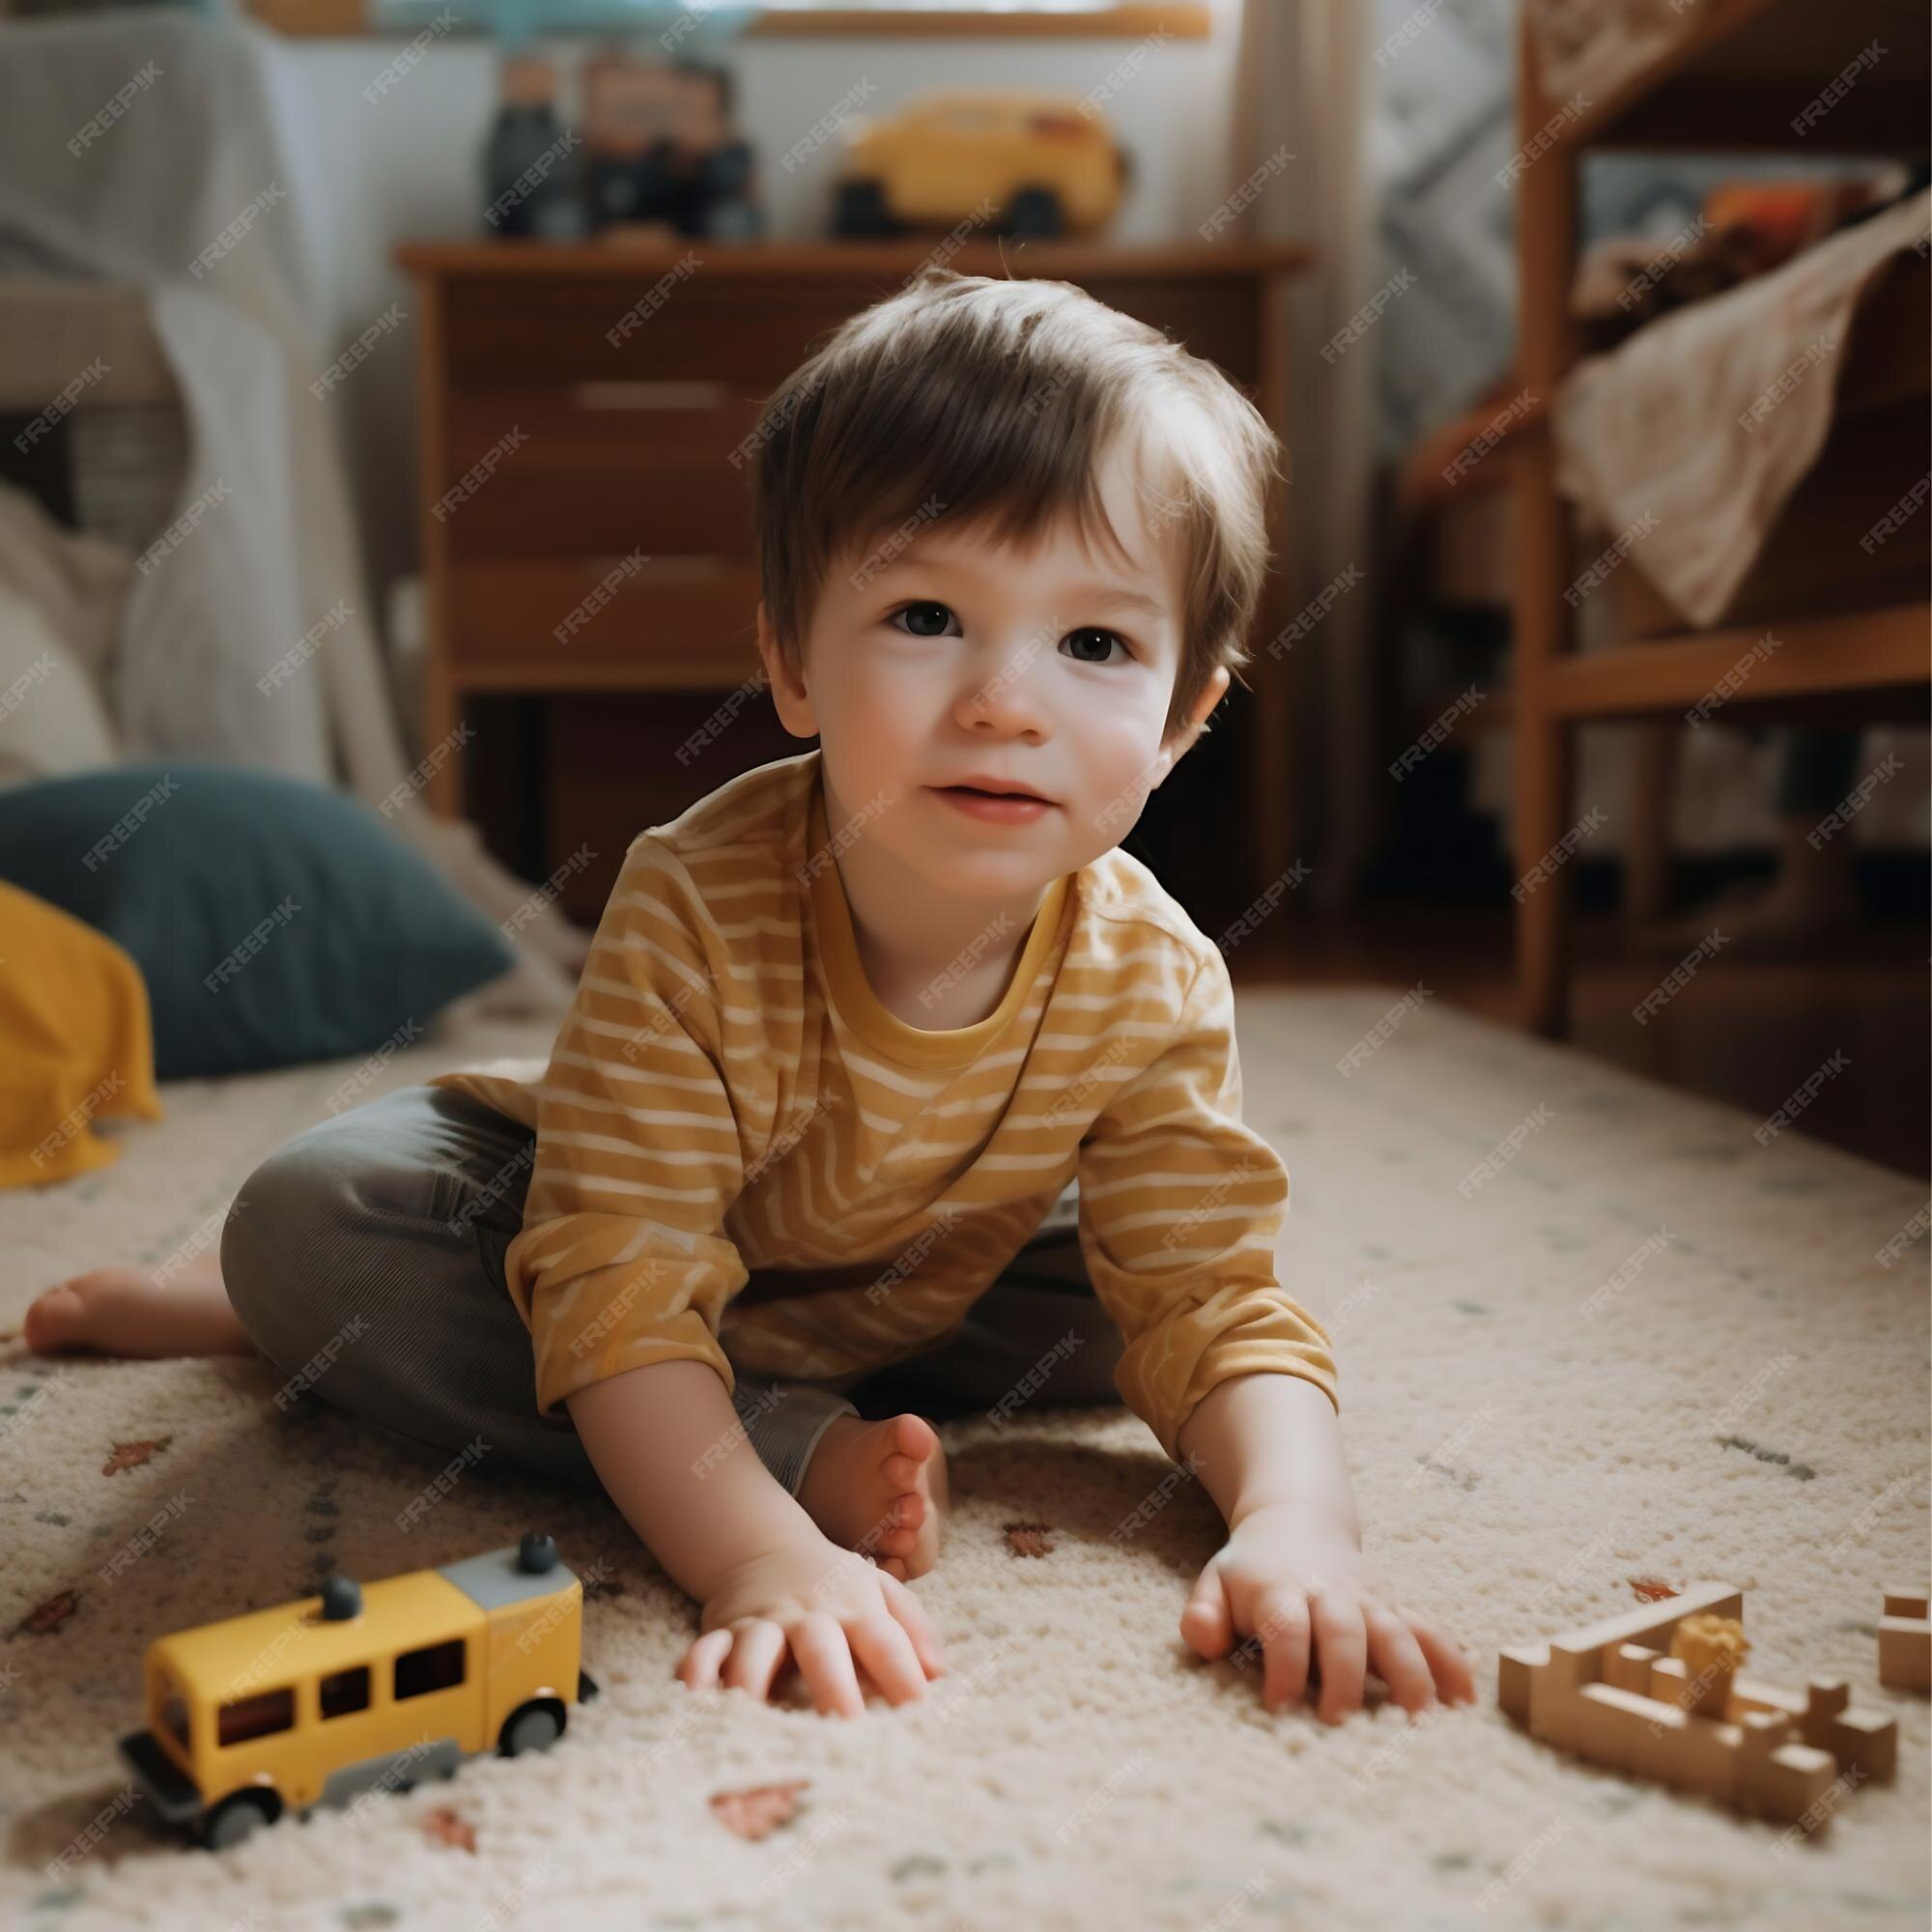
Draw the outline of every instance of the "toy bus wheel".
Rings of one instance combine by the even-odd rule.
[[[851,238],[895,236],[901,232],[902,224],[893,215],[883,184],[874,178],[839,182],[837,185],[833,228],[835,236]]]
[[[1009,234],[1021,237],[1056,238],[1062,235],[1065,226],[1059,194],[1051,187],[1028,186],[1016,191],[1006,213],[1005,228]]]
[[[514,1757],[526,1751],[548,1749],[557,1741],[563,1730],[563,1716],[553,1702],[534,1702],[522,1706],[506,1719],[501,1733],[500,1755]]]
[[[203,1828],[203,1840],[210,1850],[223,1850],[241,1842],[260,1827],[272,1821],[273,1811],[271,1802],[256,1795],[243,1793],[233,1796],[221,1803],[210,1815]]]

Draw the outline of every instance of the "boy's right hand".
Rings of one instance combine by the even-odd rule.
[[[931,1620],[909,1587],[890,1573],[814,1532],[761,1552],[726,1572],[706,1597],[699,1635],[675,1672],[692,1690],[722,1687],[737,1687],[764,1700],[788,1652],[810,1687],[817,1712],[859,1717],[865,1709],[854,1663],[861,1664],[895,1705],[923,1697],[926,1681],[945,1671]]]

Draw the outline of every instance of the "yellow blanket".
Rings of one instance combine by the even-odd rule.
[[[0,881],[0,1186],[48,1182],[101,1167],[117,1158],[118,1147],[92,1131],[96,1117],[162,1117],[155,1087],[149,1000],[141,973],[132,958],[110,939],[35,896]]]

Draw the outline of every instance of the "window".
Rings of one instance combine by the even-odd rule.
[[[1091,36],[1135,40],[1159,32],[1182,39],[1208,39],[1216,8],[1233,6],[1236,0],[706,0],[684,8],[670,0],[533,0],[534,26],[560,39],[660,31],[667,21],[692,20],[706,30],[702,41],[678,39],[677,51],[711,58],[726,52],[739,33],[754,37],[837,34],[895,35],[941,32],[1013,35]],[[250,14],[286,34],[413,36],[422,30],[454,37],[489,31],[489,14],[468,9],[452,30],[443,0],[242,0]]]
[[[856,17],[867,14],[917,19],[919,14],[936,14],[952,22],[963,15],[978,16],[994,23],[1016,16],[1041,16],[1076,31],[1085,25],[1101,26],[1122,34],[1132,29],[1148,32],[1151,22],[1185,15],[1190,19],[1207,12],[1198,0],[1192,5],[1161,5],[1132,0],[761,0],[761,4],[742,6],[743,13],[785,22],[815,14]]]
[[[1215,11],[1233,0],[765,0],[750,12],[749,33],[755,34],[965,32],[996,36],[1033,35],[1139,39],[1158,32],[1185,39],[1208,39]]]
[[[283,1688],[233,1700],[218,1707],[217,1743],[222,1748],[260,1737],[290,1730],[294,1722],[294,1687]]]
[[[393,1696],[398,1701],[426,1694],[461,1684],[465,1677],[464,1640],[457,1638],[399,1655],[395,1660]]]
[[[368,1665],[356,1666],[325,1676],[319,1682],[320,1715],[324,1720],[366,1710],[370,1703],[371,1674]]]
[[[171,1681],[163,1679],[164,1694],[161,1706],[161,1721],[163,1728],[185,1753],[189,1749],[188,1716],[185,1698]]]

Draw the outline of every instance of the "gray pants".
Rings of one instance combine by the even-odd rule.
[[[493,1463],[602,1488],[573,1424],[537,1413],[531,1339],[506,1289],[503,1257],[522,1225],[534,1137],[516,1122],[458,1093],[421,1086],[398,1092],[312,1126],[254,1170],[224,1223],[220,1259],[228,1296],[254,1342],[276,1369],[340,1408],[415,1442],[452,1451],[484,1440]],[[766,1468],[795,1496],[819,1435],[840,1414],[889,1415],[910,1406],[940,1414],[1012,1407],[1022,1399],[1079,1406],[1119,1402],[1112,1377],[1124,1344],[1093,1293],[1077,1243],[1077,1193],[1070,1182],[1038,1231],[951,1337],[926,1353],[840,1383],[778,1381],[738,1369],[732,1402]],[[1040,1367],[1037,1397],[1015,1386]]]

